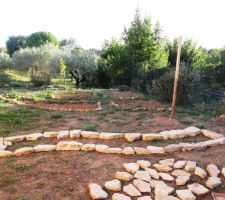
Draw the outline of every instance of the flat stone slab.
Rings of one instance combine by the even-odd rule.
[[[57,139],[61,139],[59,140],[69,138],[69,131],[59,131],[58,136],[57,134]]]
[[[12,142],[20,142],[25,140],[26,139],[26,135],[19,135],[17,136],[13,136],[4,138],[4,140]]]
[[[52,145],[48,144],[50,145],[44,144],[42,145],[37,145],[33,148],[35,152],[47,152],[56,150],[56,145]]]
[[[44,132],[44,134],[43,134],[45,138],[57,138],[58,132],[52,131],[47,131],[49,132]]]
[[[148,172],[147,171],[143,171],[139,170],[141,171],[136,171],[136,174],[135,172],[134,177],[140,180],[141,180],[145,181],[150,182],[151,178]]]
[[[220,171],[216,165],[214,164],[211,164],[207,165],[206,169],[210,176],[216,176],[217,177],[219,175]]]
[[[159,134],[153,133],[148,133],[146,134],[142,134],[142,140],[146,141],[161,140],[163,139],[163,136]]]
[[[164,183],[157,183],[155,186],[155,196],[167,196],[171,194],[174,190],[174,188],[169,186],[163,182]]]
[[[162,147],[151,146],[147,146],[147,149],[151,152],[149,153],[156,154],[164,154],[165,152],[164,148]]]
[[[137,198],[137,200],[151,200],[153,199],[149,196],[144,196]]]
[[[87,131],[82,131],[81,134],[82,137],[85,138],[94,139],[98,139],[99,137],[99,132]]]
[[[190,190],[186,189],[181,189],[183,190],[176,190],[176,193],[178,197],[182,200],[195,200],[196,198],[192,192]]]
[[[177,176],[176,180],[176,184],[177,186],[181,186],[186,185],[186,183],[190,180],[191,176],[183,175],[179,175],[181,176]]]
[[[173,171],[172,170],[172,175],[175,176],[190,176],[192,175],[188,172],[183,170],[177,169]]]
[[[171,131],[166,131],[160,132],[160,136],[161,134],[165,140],[170,139],[178,139],[186,137],[186,132],[183,130],[169,130]]]
[[[121,191],[122,187],[121,182],[117,179],[116,179],[109,181],[105,182],[104,187],[109,190],[114,191]]]
[[[117,146],[117,148],[115,147],[113,148],[107,148],[105,151],[105,153],[120,154],[122,153],[122,148],[118,148]]]
[[[70,151],[71,150],[77,151],[80,150],[83,144],[75,141],[62,141],[58,142],[56,146],[56,150]]]
[[[202,185],[198,183],[195,183],[188,185],[188,189],[198,196],[201,196],[207,194],[209,191],[207,188]]]
[[[151,191],[150,183],[148,183],[144,181],[138,179],[134,179],[133,182],[133,184],[140,192],[145,193],[150,193]]]
[[[134,154],[135,154],[134,148],[132,147],[125,147],[124,149],[123,147],[122,153],[127,155]]]
[[[123,172],[116,172],[115,174],[115,178],[120,180],[127,181],[131,181],[133,179],[133,175],[129,174],[131,173]]]
[[[80,138],[81,134],[81,130],[70,130],[69,133],[69,137],[72,139],[76,139]]]
[[[208,130],[204,129],[201,131],[204,136],[210,138],[211,139],[215,139],[225,137],[221,134],[219,134],[215,132]]]
[[[0,150],[0,157],[8,157],[12,155],[14,153],[10,152],[12,151]]]
[[[165,152],[168,152],[169,153],[181,151],[182,147],[181,145],[177,144],[169,144],[171,145],[167,145],[165,148]]]
[[[154,164],[153,166],[157,171],[162,172],[167,172],[172,171],[172,168],[171,167],[159,164]]]
[[[171,195],[167,195],[169,196],[157,196],[156,195],[155,200],[181,200],[179,199],[178,198]]]
[[[150,168],[149,168],[144,169],[148,172],[151,177],[155,179],[159,179],[160,177],[158,172],[154,169]]]
[[[194,171],[196,167],[196,162],[192,161],[187,161],[187,163],[185,167],[185,170],[188,171]]]
[[[132,142],[138,140],[140,140],[142,136],[140,133],[126,133],[124,136],[127,141]]]
[[[128,195],[132,197],[137,197],[141,196],[141,194],[137,188],[132,184],[130,184],[123,187],[123,192]]]
[[[180,169],[184,168],[187,162],[188,161],[182,160],[175,162],[173,166],[175,169]]]
[[[95,183],[90,183],[88,187],[89,187],[90,195],[93,199],[106,199],[108,198],[108,194],[103,190],[101,186]]]
[[[86,151],[94,151],[95,149],[95,144],[84,144],[81,148],[81,150]]]
[[[124,169],[128,172],[133,173],[133,174],[138,171],[140,167],[139,166],[137,163],[127,163],[123,164]]]
[[[0,150],[5,150],[7,147],[7,145],[0,144]]]
[[[24,148],[20,148],[14,151],[13,155],[16,156],[20,156],[30,154],[34,152],[34,149],[31,147],[22,147]]]
[[[99,135],[99,139],[108,139],[106,140],[111,139],[117,139],[124,138],[124,133],[111,133],[101,132]]]
[[[148,148],[134,147],[134,149],[136,153],[137,154],[141,154],[142,155],[147,154],[151,154],[150,150],[146,149]]]
[[[155,188],[157,184],[166,184],[164,182],[160,180],[156,180],[152,179],[150,182],[150,184],[151,188]]]
[[[225,179],[225,167],[224,167],[221,172]]]
[[[128,196],[123,194],[118,193],[114,193],[112,196],[112,200],[130,200],[132,199]]]
[[[196,175],[203,179],[207,176],[207,172],[203,169],[199,167],[196,167],[195,169],[195,173],[194,171],[195,175]]]
[[[166,173],[159,173],[159,175],[163,180],[168,181],[174,181],[174,176],[173,178],[170,174]]]
[[[211,189],[213,189],[218,186],[222,183],[220,178],[216,177],[209,177],[207,181],[206,182],[206,186]]]
[[[96,152],[105,153],[106,151],[109,147],[108,145],[98,144],[96,144],[95,149]]]
[[[151,162],[144,160],[138,160],[137,163],[139,164],[140,168],[145,169],[151,167]]]
[[[158,162],[162,165],[163,165],[171,167],[175,164],[174,163],[175,159],[164,159],[166,160],[161,160]]]
[[[184,130],[186,137],[194,137],[200,134],[201,133],[201,129],[200,129],[196,127],[187,127],[189,128],[185,128]]]

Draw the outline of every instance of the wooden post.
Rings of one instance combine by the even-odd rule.
[[[180,65],[181,49],[182,37],[180,36],[178,40],[178,47],[177,52],[176,67],[175,74],[174,87],[173,94],[172,105],[171,118],[174,118],[175,117],[175,113],[176,101],[177,91],[179,76]]]

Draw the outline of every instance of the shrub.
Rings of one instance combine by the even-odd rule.
[[[49,85],[51,82],[51,76],[49,72],[45,70],[41,71],[37,71],[32,73],[31,77],[31,81],[34,86],[39,87],[45,85]]]
[[[95,124],[89,123],[88,125],[87,123],[84,129],[86,131],[96,131],[97,129],[97,125]]]
[[[0,88],[1,88],[9,86],[11,81],[9,76],[3,72],[0,71]]]
[[[119,91],[129,91],[130,90],[129,86],[125,85],[120,85],[119,87]]]
[[[11,59],[10,58],[8,54],[3,52],[1,53],[0,51],[0,67],[2,68],[9,67]]]

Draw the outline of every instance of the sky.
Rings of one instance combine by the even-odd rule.
[[[142,16],[146,16],[151,17],[153,23],[159,21],[163,30],[163,34],[172,40],[176,37],[181,36],[185,39],[191,38],[200,45],[208,49],[215,48],[221,48],[225,46],[225,0],[0,0],[0,46],[5,46],[5,43],[9,36],[14,35],[28,35],[34,32],[41,31],[45,31],[52,32],[59,40],[72,37],[76,39],[77,43],[85,49],[94,48],[101,49],[105,40],[110,40],[112,37],[120,39],[124,26],[128,27],[134,16],[137,4],[141,10]]]

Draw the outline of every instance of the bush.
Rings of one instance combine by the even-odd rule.
[[[34,86],[39,87],[45,85],[49,85],[51,82],[51,76],[49,72],[47,71],[42,70],[44,71],[37,71],[33,73],[32,73],[31,77],[31,81]]]
[[[119,87],[119,91],[130,91],[130,87],[126,85],[120,85]]]
[[[9,86],[11,81],[9,76],[3,72],[0,71],[0,88],[1,88]]]
[[[2,68],[9,67],[11,59],[10,58],[8,54],[3,52],[1,53],[0,54],[0,67]]]

